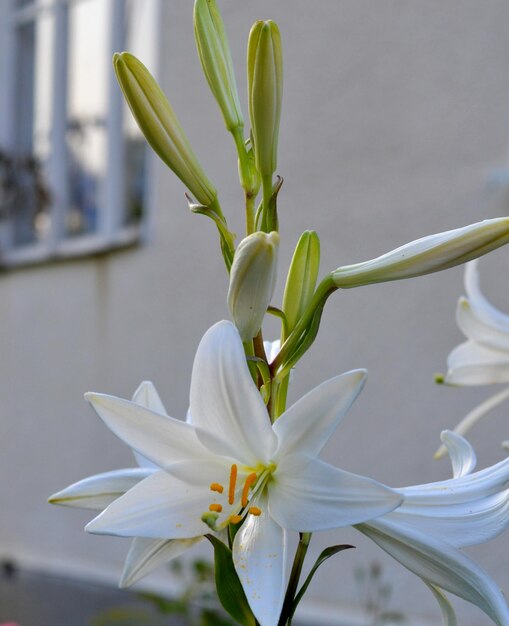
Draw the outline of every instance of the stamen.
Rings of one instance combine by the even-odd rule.
[[[233,524],[237,524],[242,520],[242,516],[240,515],[234,515],[230,517],[229,522]]]
[[[222,505],[217,503],[213,503],[209,505],[209,510],[215,512],[219,513],[222,512]]]
[[[241,500],[241,504],[243,508],[247,506],[248,502],[248,498],[249,490],[251,486],[257,479],[257,473],[252,473],[247,476],[244,483]]]
[[[232,464],[230,472],[229,488],[228,493],[228,502],[231,506],[234,502],[235,498],[235,490],[237,477],[237,473],[238,469],[236,464]]]
[[[250,507],[248,510],[249,513],[255,516],[260,516],[262,512],[262,511],[259,507],[253,506],[254,507]]]
[[[224,486],[218,483],[212,483],[210,486],[210,490],[222,494],[224,490]]]

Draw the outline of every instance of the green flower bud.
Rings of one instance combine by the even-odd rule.
[[[316,231],[305,231],[300,238],[294,253],[288,274],[283,299],[283,311],[286,317],[286,331],[290,333],[311,301],[315,289],[320,263],[320,242]]]
[[[248,93],[249,113],[250,117],[257,169],[262,176],[271,176],[277,167],[277,150],[281,108],[283,83],[282,52],[280,34],[277,25],[270,21],[257,21],[252,27],[249,37],[247,55]]]
[[[208,206],[214,202],[217,196],[217,191],[203,171],[171,106],[160,88],[145,66],[134,55],[124,52],[113,56],[113,62],[118,81],[135,119],[148,142],[157,154],[180,179],[202,205]]]
[[[198,53],[204,73],[214,97],[218,103],[224,118],[227,129],[231,132],[244,125],[237,89],[231,55],[223,22],[215,0],[196,0],[194,7],[194,32]]]
[[[279,243],[279,234],[274,231],[268,234],[263,232],[256,232],[243,239],[236,248],[230,275],[230,282],[227,300],[229,309],[235,324],[243,341],[248,341],[257,335],[262,325],[264,317],[271,300],[276,282],[277,270],[277,258]]]
[[[330,274],[337,288],[350,288],[375,283],[410,278],[446,269],[466,262],[483,255],[509,242],[509,218],[496,218],[472,224],[465,227],[432,235],[413,241],[374,259],[357,264],[340,267]]]

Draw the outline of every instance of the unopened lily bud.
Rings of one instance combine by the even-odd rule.
[[[227,129],[231,132],[244,125],[237,89],[230,50],[223,22],[215,0],[195,0],[194,11],[194,32],[198,53],[206,79],[223,115]]]
[[[248,341],[257,335],[262,325],[264,316],[270,303],[276,282],[277,270],[277,259],[279,243],[279,234],[274,231],[268,234],[263,232],[255,232],[241,241],[236,249],[230,275],[230,282],[227,300],[229,309],[235,324],[243,341]]]
[[[487,220],[469,225],[465,227],[436,234],[413,241],[374,259],[360,263],[341,267],[332,272],[331,276],[336,288],[350,288],[375,283],[410,278],[446,269],[466,262],[483,255],[509,242],[509,218],[504,217]]]
[[[182,181],[200,204],[208,206],[214,202],[217,196],[217,192],[200,165],[178,120],[170,104],[159,86],[145,66],[134,55],[125,52],[114,55],[113,62],[118,81],[135,119],[148,142],[159,156]]]
[[[300,238],[295,250],[287,277],[283,300],[283,311],[286,317],[286,331],[290,333],[311,301],[315,289],[320,263],[320,242],[316,231],[305,231]]]
[[[272,175],[277,166],[277,151],[283,84],[282,53],[280,34],[277,25],[270,21],[257,21],[253,26],[249,36],[247,56],[248,94],[249,111],[257,169],[263,177]]]

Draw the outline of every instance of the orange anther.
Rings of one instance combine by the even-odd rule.
[[[260,516],[262,512],[262,511],[259,507],[253,506],[254,507],[250,507],[248,510],[249,513],[255,516]]]
[[[215,512],[219,513],[222,512],[222,505],[217,503],[213,503],[209,505],[209,510]]]
[[[248,498],[249,490],[251,486],[257,479],[257,473],[252,473],[247,476],[244,484],[242,493],[241,502],[242,507],[246,507],[248,503]]]
[[[237,524],[242,520],[242,517],[239,515],[234,515],[230,517],[230,523]]]
[[[236,464],[232,464],[230,472],[229,486],[228,495],[228,501],[231,506],[234,502],[235,498],[235,490],[237,477],[237,473],[238,469]]]
[[[210,490],[222,494],[224,490],[224,486],[218,483],[212,483],[210,486]]]

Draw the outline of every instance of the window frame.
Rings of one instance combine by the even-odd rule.
[[[59,191],[53,195],[50,211],[51,218],[48,232],[44,239],[30,244],[14,245],[12,241],[12,222],[7,219],[0,222],[0,267],[6,268],[60,259],[84,256],[133,245],[151,238],[154,209],[155,160],[152,151],[147,150],[143,204],[144,214],[138,225],[124,225],[125,170],[124,165],[127,138],[123,131],[125,107],[122,94],[113,72],[109,73],[107,92],[106,135],[107,147],[106,172],[96,232],[70,237],[65,236],[66,197],[68,193],[68,165],[66,148],[68,87],[67,76],[69,41],[69,8],[71,4],[88,0],[37,0],[24,7],[15,7],[15,0],[0,0],[0,83],[6,87],[0,91],[0,110],[6,113],[0,116],[0,146],[12,154],[16,154],[16,100],[17,88],[16,73],[17,29],[20,24],[34,21],[43,11],[52,11],[55,19],[55,32],[52,57],[52,87],[53,99],[51,112],[50,151],[47,166],[48,188]],[[127,0],[110,0],[108,43],[111,55],[126,48],[125,16]],[[162,0],[155,0],[154,38],[156,67],[151,69],[157,77],[160,64],[159,49]]]

